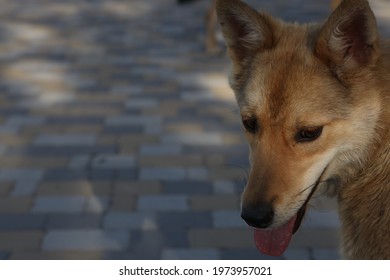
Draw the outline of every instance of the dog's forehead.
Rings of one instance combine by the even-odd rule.
[[[241,102],[240,109],[243,116],[251,117],[256,116],[267,122],[287,125],[288,122],[290,125],[309,124],[319,117],[326,119],[343,116],[347,113],[345,104],[348,102],[343,91],[343,87],[332,77],[328,70],[309,58],[303,58],[292,53],[290,56],[278,57],[270,57],[264,56],[257,61],[258,65],[253,67],[253,71],[245,89],[244,97]],[[338,100],[337,105],[333,100]]]

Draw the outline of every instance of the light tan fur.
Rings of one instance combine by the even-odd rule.
[[[275,214],[270,228],[275,228],[285,223],[300,209],[316,186],[335,191],[338,196],[342,238],[342,255],[349,259],[390,259],[390,67],[390,47],[377,33],[376,20],[366,0],[344,0],[324,23],[300,25],[295,23],[285,23],[266,14],[257,12],[240,0],[217,0],[217,13],[232,62],[231,83],[243,120],[256,120],[256,132],[245,131],[249,143],[251,168],[248,182],[242,196],[242,206],[260,203],[272,204]],[[318,139],[307,141],[297,141],[300,131],[323,127],[322,132]]]

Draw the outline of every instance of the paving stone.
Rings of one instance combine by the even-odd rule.
[[[45,235],[43,240],[42,249],[46,251],[57,250],[125,250],[129,244],[130,234],[126,231],[106,231],[94,229],[90,229],[88,230],[51,230]]]
[[[0,214],[0,230],[38,230],[43,228],[44,226],[45,220],[45,216],[44,215],[30,214]]]
[[[137,209],[140,211],[184,211],[189,210],[188,197],[183,195],[162,195],[158,196],[152,195],[144,195],[139,197],[138,202]]]
[[[6,196],[10,193],[14,186],[14,183],[12,182],[0,182],[0,197],[2,197]]]
[[[289,248],[283,253],[283,257],[288,260],[308,260],[312,259],[312,255],[310,250],[308,249],[299,249]]]
[[[115,195],[112,200],[112,204],[110,208],[114,211],[121,211],[128,212],[132,212],[136,210],[136,197],[134,196],[128,196],[130,195],[125,196]]]
[[[162,137],[162,141],[163,143],[172,144],[172,143],[189,145],[221,145],[222,143],[222,139],[220,134],[216,133],[209,133],[203,132],[205,133],[198,133],[176,134],[171,134],[163,135]]]
[[[92,166],[90,167],[97,169],[127,169],[135,167],[136,161],[134,156],[116,155],[100,155],[95,157],[92,161]]]
[[[157,116],[114,116],[112,117],[108,117],[106,120],[105,124],[108,126],[118,126],[137,125],[157,125],[161,122],[161,118]]]
[[[85,206],[85,211],[89,213],[102,213],[109,209],[110,203],[110,198],[108,197],[104,197],[100,196],[100,197],[95,196],[91,196],[86,199]]]
[[[173,168],[141,168],[140,170],[139,179],[142,180],[163,180],[176,181],[185,179],[187,174],[186,170],[182,168],[176,167],[177,168],[171,167]]]
[[[98,260],[103,259],[104,253],[101,251],[79,251],[76,250],[72,251],[47,251],[41,252],[43,251],[27,252],[26,251],[20,252],[13,252],[9,257],[9,259],[14,260]]]
[[[180,145],[167,145],[169,144],[157,145],[145,144],[140,147],[140,149],[139,153],[142,155],[166,156],[171,155],[177,155],[181,154],[182,150],[182,146]]]
[[[197,228],[212,228],[212,218],[209,212],[193,212],[187,211],[185,212],[159,212],[157,215],[157,220],[158,228],[162,230],[175,230],[180,228],[184,229]]]
[[[189,236],[190,246],[193,248],[216,248],[221,249],[230,248],[228,249],[237,248],[254,248],[255,244],[254,243],[252,230],[246,229],[228,229],[230,230],[222,229],[194,229],[189,231]]]
[[[235,194],[236,192],[236,188],[233,182],[229,181],[215,181],[214,184],[214,190],[215,194]]]
[[[313,229],[305,228],[300,228],[294,235],[290,243],[289,248],[306,248],[311,247],[329,249],[333,249],[338,247],[340,243],[340,238],[338,228],[317,228]]]
[[[18,181],[15,185],[14,189],[12,191],[11,195],[14,196],[26,196],[34,194],[36,190],[38,182],[34,181],[28,181],[22,180],[24,181]]]
[[[336,210],[324,212],[321,212],[312,210],[307,213],[304,222],[302,226],[310,228],[338,228],[340,227],[340,223],[338,214]]]
[[[68,213],[80,213],[83,211],[86,204],[86,198],[82,196],[78,196],[56,197],[42,196],[36,198],[32,210],[33,213],[54,213],[52,212],[61,213],[61,212]]]
[[[37,181],[41,180],[43,176],[45,171],[43,169],[27,168],[8,168],[10,169],[5,168],[5,169],[0,170],[0,181]]]
[[[0,260],[4,260],[8,259],[10,254],[7,252],[0,252]]]
[[[34,145],[55,146],[91,146],[95,144],[96,142],[96,135],[78,134],[70,135],[72,134],[58,135],[53,135],[55,134],[50,135],[46,134],[47,135],[41,135],[37,137],[34,141]]]
[[[215,260],[220,259],[220,254],[218,250],[212,249],[164,249],[162,252],[162,257],[160,257],[164,260]]]
[[[88,196],[92,195],[103,196],[107,196],[111,193],[111,189],[112,185],[110,182],[100,182],[84,180],[76,181],[72,181],[48,181],[42,182],[38,185],[37,190],[37,195],[48,196]]]
[[[47,222],[46,225],[46,229],[50,230],[69,229],[96,229],[100,227],[101,222],[102,218],[100,214],[86,214],[48,214]]]
[[[0,213],[25,213],[30,211],[33,205],[33,199],[30,197],[0,197]]]
[[[239,213],[240,205],[240,198],[236,195],[217,195],[213,196],[207,195],[195,195],[190,197],[190,205],[192,210],[197,211],[203,211],[222,210],[226,210],[231,209]]]
[[[207,169],[202,167],[189,167],[187,173],[188,171],[188,179],[191,180],[206,180],[208,179],[208,175],[209,173]]]
[[[104,228],[111,229],[129,229],[150,230],[154,230],[158,228],[155,214],[145,213],[139,213],[117,212],[109,212],[104,218],[103,224]]]
[[[239,211],[232,211],[224,210],[220,210],[218,211],[214,211],[212,212],[213,224],[214,228],[241,228],[246,227],[246,224],[241,217]]]
[[[312,252],[314,260],[340,260],[341,257],[338,249],[323,249],[319,248],[317,249],[313,249],[313,252]]]
[[[209,182],[197,181],[175,181],[171,182],[164,182],[162,183],[163,187],[163,192],[169,194],[211,194],[211,185]]]
[[[150,98],[132,98],[125,103],[125,107],[128,108],[145,108],[152,107],[154,108],[158,106],[158,102],[156,99]]]
[[[41,145],[43,146],[37,145],[39,146],[29,146],[21,148],[8,149],[7,154],[14,156],[18,156],[22,155],[29,156],[71,156],[83,154],[99,154],[116,153],[118,148],[114,145],[90,146],[47,146]]]
[[[64,168],[61,168],[57,169],[48,169],[45,174],[43,178],[44,181],[76,181],[85,180],[88,176],[87,172],[84,170],[71,170]]]
[[[31,230],[26,230],[24,231],[0,231],[0,251],[30,251],[39,249],[43,238],[43,234],[41,231]]]
[[[232,248],[233,249],[225,249],[221,250],[221,259],[224,260],[280,260],[284,258],[280,257],[275,257],[269,256],[262,254],[253,247],[254,248],[249,248],[239,249],[241,248],[236,249]]]
[[[135,195],[146,194],[144,195],[151,194],[160,194],[162,191],[162,187],[160,182],[156,181],[149,181],[145,182],[139,181],[116,181],[114,187],[114,191],[116,195],[121,196]]]

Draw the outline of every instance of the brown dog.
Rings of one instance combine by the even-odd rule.
[[[208,54],[218,53],[220,50],[217,43],[216,36],[217,23],[216,6],[216,0],[212,0],[212,2],[207,12],[205,19],[206,34],[205,43],[205,48]],[[332,0],[331,3],[331,7],[333,11],[338,5],[339,5],[341,0]]]
[[[319,187],[336,189],[338,195],[343,257],[353,259],[390,259],[390,45],[378,36],[375,16],[366,0],[344,0],[323,24],[306,24],[286,23],[267,14],[257,12],[240,0],[217,0],[217,13],[233,66],[230,83],[234,91],[250,148],[251,169],[248,182],[242,196],[242,218],[255,229],[255,241],[258,249],[266,254],[279,255],[286,249],[292,236],[298,229],[310,198]]]

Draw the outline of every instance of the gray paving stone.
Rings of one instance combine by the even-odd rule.
[[[161,123],[162,119],[158,116],[116,116],[112,117],[108,117],[104,123],[108,126],[117,126],[136,125],[155,125]]]
[[[188,197],[184,195],[162,195],[158,196],[154,195],[141,195],[138,200],[137,209],[141,211],[185,211],[189,210]]]
[[[317,249],[313,249],[313,252],[312,252],[314,260],[339,260],[340,258],[339,250],[337,249],[328,249],[324,248],[324,249],[319,248]]]
[[[163,189],[164,193],[171,194],[211,194],[212,186],[211,188],[211,183],[206,181],[173,181],[169,182],[163,182]]]
[[[34,194],[37,188],[39,181],[32,180],[26,181],[28,180],[19,180],[15,185],[11,193],[11,196],[29,196]]]
[[[0,251],[0,260],[5,260],[9,258],[10,253],[8,252],[4,252]]]
[[[141,145],[139,152],[140,155],[163,156],[174,155],[178,155],[182,153],[182,146],[180,145],[174,144],[170,145],[166,144],[155,145],[147,144],[143,144],[145,145]]]
[[[208,179],[209,172],[207,168],[201,167],[190,167],[187,172],[189,181],[190,180],[204,180],[204,181]]]
[[[220,255],[218,250],[214,249],[164,249],[162,252],[162,257],[160,257],[164,260],[216,260],[220,259]]]
[[[162,230],[173,230],[180,228],[184,229],[197,228],[212,228],[212,218],[209,212],[194,212],[186,211],[184,212],[161,212],[157,213],[157,220],[158,228]]]
[[[69,164],[69,168],[72,169],[84,169],[89,166],[91,159],[92,158],[88,155],[75,155],[77,156],[73,156]]]
[[[222,145],[222,138],[220,134],[219,133],[207,132],[203,132],[203,133],[169,134],[163,135],[162,138],[162,143],[173,144],[171,143],[190,145]]]
[[[106,231],[94,229],[90,229],[88,230],[50,230],[44,237],[42,247],[43,251],[62,250],[110,250],[114,251],[119,250],[125,250],[129,244],[130,235],[128,231]]]
[[[283,257],[288,260],[308,260],[312,259],[312,255],[310,249],[299,249],[289,248],[284,252]]]
[[[118,169],[120,170],[115,170],[115,179],[118,181],[133,181],[137,180],[138,176],[138,170],[136,169]]]
[[[221,259],[226,260],[281,260],[284,258],[280,257],[275,257],[269,256],[262,254],[254,248],[250,249],[244,249],[225,249],[221,250]]]
[[[0,230],[35,230],[42,229],[44,226],[46,218],[44,215],[36,214],[0,214]]]
[[[157,107],[158,105],[158,100],[153,98],[132,98],[125,103],[125,107],[128,108],[144,108]]]
[[[40,196],[42,197],[37,197],[34,203],[32,210],[33,213],[62,213],[60,212],[67,213],[81,213],[84,209],[86,202],[86,198],[81,196],[72,196],[56,197],[52,197],[46,196],[48,197]]]
[[[110,206],[110,197],[106,197],[100,196],[99,197],[95,196],[90,196],[92,197],[88,197],[85,202],[85,211],[89,213],[102,213],[108,210]]]
[[[215,181],[213,186],[215,195],[216,194],[235,194],[236,192],[236,187],[234,183],[230,181]]]
[[[45,134],[43,135],[38,135],[33,142],[34,145],[41,146],[91,146],[96,144],[97,139],[96,135],[80,134],[72,134],[74,135],[68,134],[61,135],[49,134]]]
[[[45,172],[43,169],[29,168],[15,168],[13,169],[9,168],[5,168],[1,170],[0,171],[0,181],[38,181],[42,179]]]
[[[50,230],[69,229],[95,229],[100,228],[102,218],[100,214],[49,214],[47,220],[46,229]]]
[[[247,226],[240,216],[240,215],[239,211],[235,211],[221,210],[219,211],[214,211],[212,212],[213,224],[215,228],[246,228]]]
[[[44,181],[78,181],[86,179],[88,177],[88,173],[84,170],[74,170],[63,168],[58,168],[54,169],[48,169],[45,174],[43,178]]]
[[[302,226],[310,228],[338,228],[340,227],[340,223],[338,214],[336,210],[323,212],[316,211],[312,209],[307,213],[304,222]]]
[[[42,146],[28,146],[20,148],[8,149],[6,152],[7,155],[12,155],[35,156],[71,156],[89,154],[100,154],[117,153],[118,149],[117,146],[113,145],[89,146]]]
[[[142,180],[157,180],[176,181],[183,180],[185,179],[187,174],[186,169],[177,167],[175,168],[171,167],[173,168],[141,168],[140,170],[139,179]]]
[[[117,155],[97,155],[92,161],[92,166],[90,167],[97,169],[127,169],[135,167],[136,163],[135,157],[133,156]]]
[[[109,212],[105,215],[103,223],[103,227],[109,229],[136,229],[145,231],[148,230],[156,230],[158,227],[155,214],[138,212],[137,213],[119,212]]]

